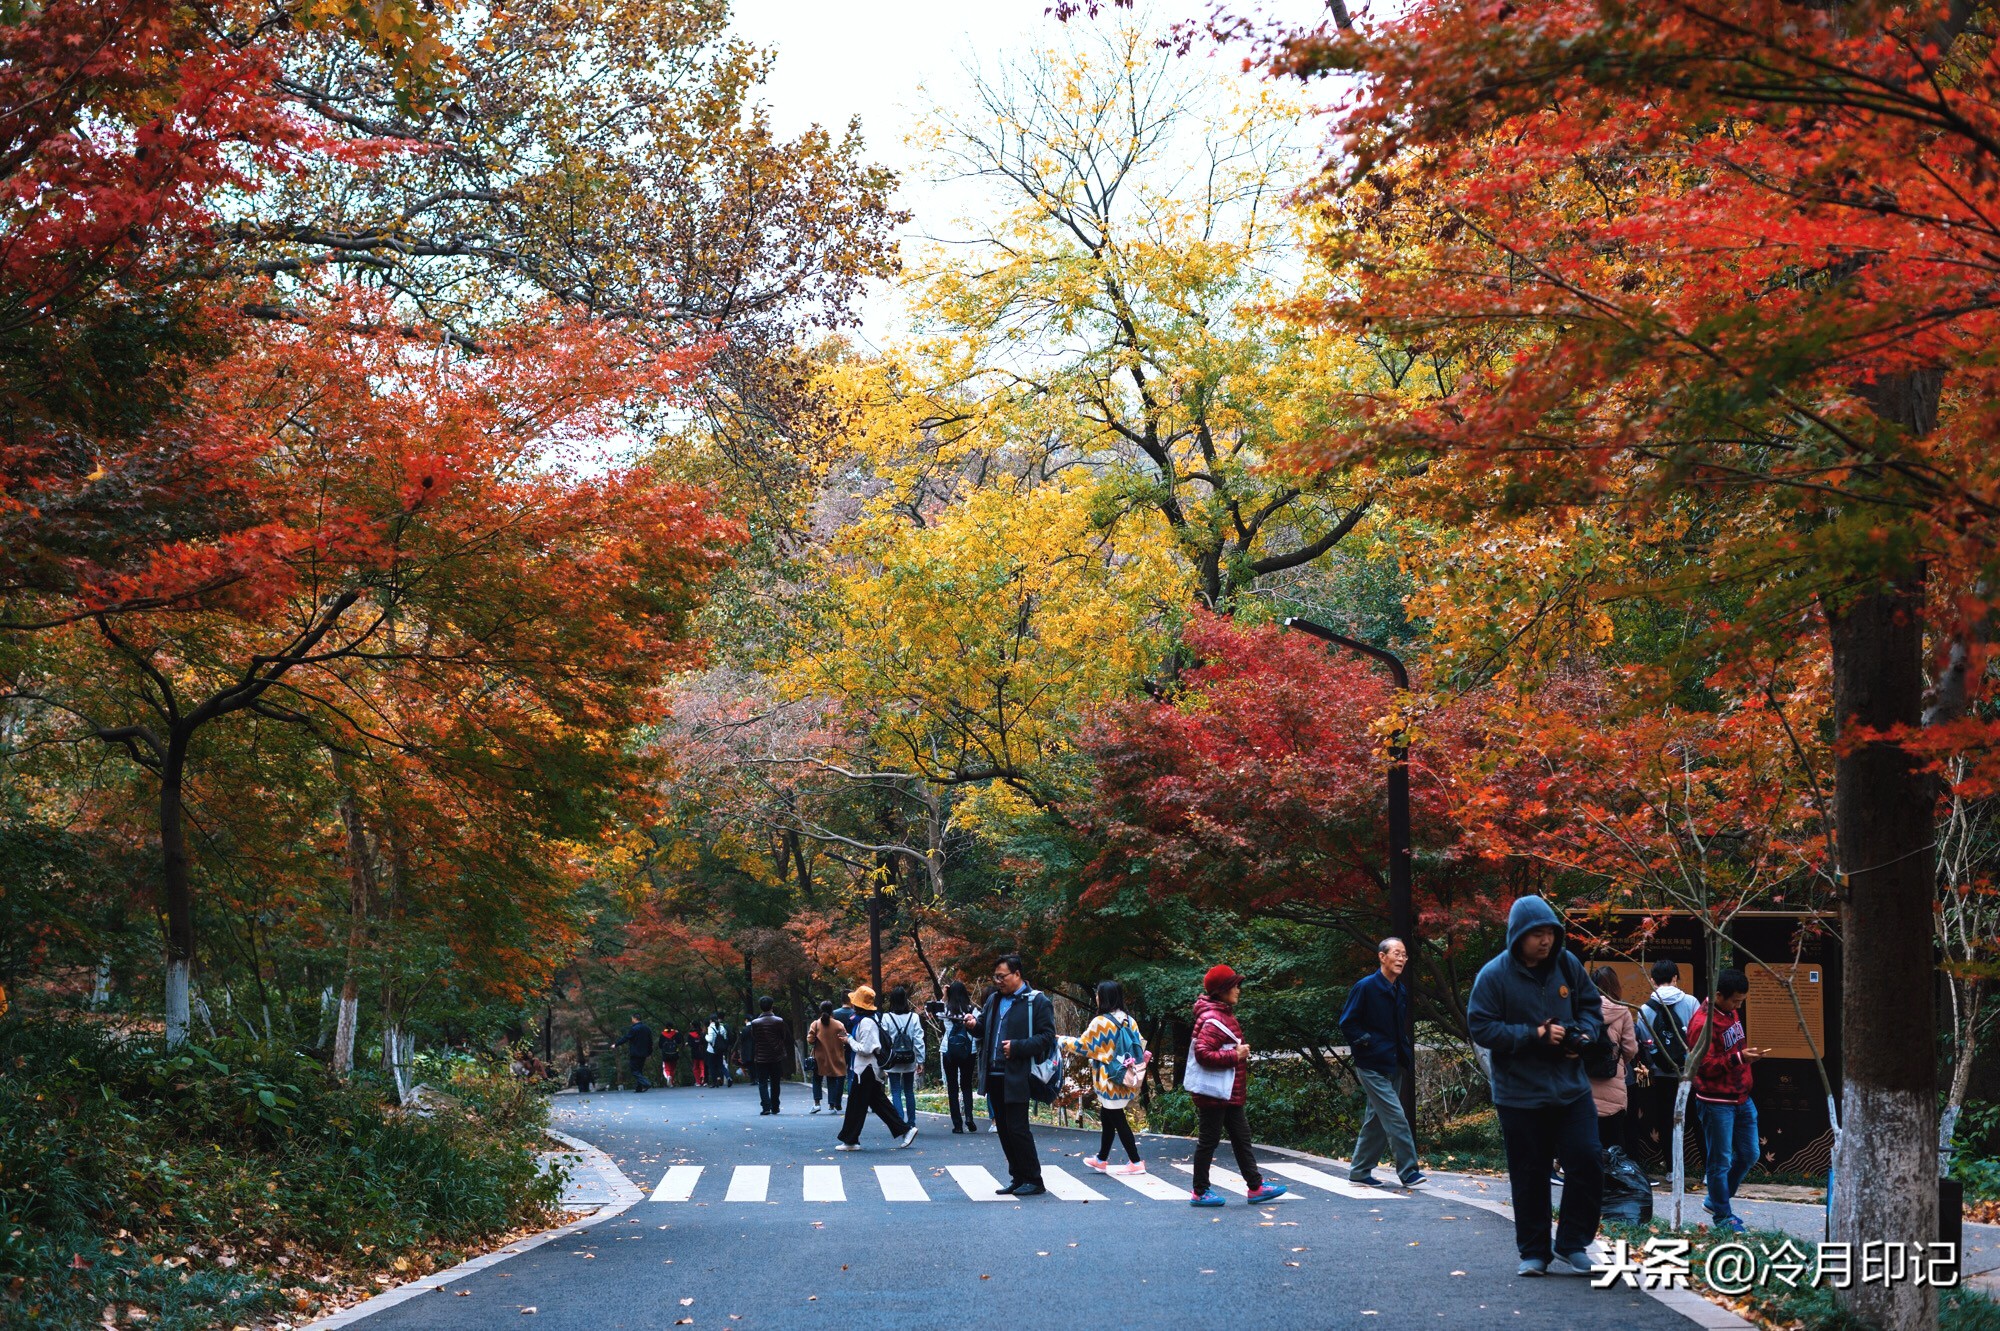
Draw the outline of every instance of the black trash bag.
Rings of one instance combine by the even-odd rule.
[[[1651,1222],[1654,1211],[1652,1186],[1643,1169],[1620,1148],[1613,1147],[1601,1152],[1601,1163],[1604,1177],[1601,1219],[1628,1224],[1642,1225]]]

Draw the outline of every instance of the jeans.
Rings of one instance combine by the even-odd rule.
[[[1593,1098],[1587,1094],[1566,1105],[1536,1108],[1498,1107],[1509,1172],[1519,1256],[1547,1261],[1558,1253],[1569,1254],[1585,1250],[1596,1234],[1602,1205],[1603,1179],[1599,1157],[1596,1115]],[[1551,1165],[1560,1160],[1564,1179],[1563,1202],[1552,1249],[1550,1235],[1552,1202]]]
[[[633,1079],[635,1092],[649,1090],[651,1085],[644,1074],[646,1062],[646,1055],[628,1055],[629,1068]]]
[[[827,1098],[833,1111],[838,1112],[842,1110],[848,1079],[845,1073],[834,1075],[815,1072],[812,1078],[813,1093],[815,1106],[821,1104],[823,1092]]]
[[[974,1106],[974,1084],[976,1080],[976,1057],[969,1055],[955,1059],[948,1056],[942,1061],[948,1107],[954,1129],[978,1130]]]
[[[1096,1159],[1108,1162],[1114,1138],[1122,1144],[1130,1160],[1137,1164],[1141,1159],[1134,1134],[1124,1108],[1100,1107],[1099,1114],[1101,1123],[1100,1144]]]
[[[882,1121],[893,1137],[900,1138],[909,1131],[910,1125],[900,1117],[886,1095],[876,1069],[870,1068],[855,1076],[851,1087],[838,1140],[849,1145],[858,1145],[868,1112],[872,1110]]]
[[[1371,1177],[1373,1168],[1385,1150],[1392,1150],[1400,1180],[1407,1183],[1421,1174],[1412,1131],[1401,1102],[1402,1070],[1387,1072],[1357,1067],[1355,1071],[1365,1097],[1366,1108],[1351,1162],[1350,1178],[1359,1181]]]
[[[1254,1155],[1246,1110],[1243,1105],[1220,1105],[1198,1100],[1196,1104],[1199,1122],[1197,1148],[1194,1158],[1193,1192],[1198,1196],[1210,1192],[1211,1167],[1221,1139],[1226,1132],[1240,1175],[1253,1193],[1262,1186],[1263,1179]]]
[[[915,1088],[916,1074],[913,1070],[887,1073],[887,1089],[892,1103],[903,1118],[914,1124],[917,1118],[917,1110]]]
[[[995,1123],[1007,1163],[1011,1183],[1043,1183],[1043,1175],[1029,1120],[1030,1103],[1026,1097],[1014,1101],[1007,1096],[1004,1077],[989,1077],[986,1086],[989,1111]]]
[[[1718,1222],[1733,1218],[1730,1203],[1750,1169],[1758,1161],[1760,1152],[1756,1109],[1753,1101],[1747,1099],[1740,1105],[1695,1100],[1691,1103],[1699,1117],[1707,1168],[1706,1177],[1707,1197],[1703,1205]]]
[[[754,1063],[752,1068],[757,1084],[761,1108],[768,1113],[779,1113],[783,1064],[774,1062]]]

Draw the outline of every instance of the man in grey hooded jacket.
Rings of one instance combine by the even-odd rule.
[[[1517,898],[1509,912],[1506,951],[1486,963],[1475,978],[1467,1010],[1473,1040],[1490,1052],[1491,1086],[1508,1158],[1521,1276],[1592,1274],[1598,1264],[1590,1247],[1598,1226],[1602,1195],[1595,1105],[1578,1045],[1601,1038],[1601,998],[1581,963],[1566,951],[1564,931],[1553,909],[1539,896]],[[1565,1175],[1562,1210],[1551,1245],[1551,1165],[1559,1159]]]

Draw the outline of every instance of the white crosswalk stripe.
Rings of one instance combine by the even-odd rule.
[[[1231,1171],[1217,1167],[1211,1167],[1211,1181],[1213,1185],[1238,1196],[1248,1197],[1248,1186],[1241,1176]],[[1300,1199],[1300,1194],[1289,1193],[1274,1200],[1280,1202],[1286,1202]],[[1176,1162],[1176,1168],[1192,1174],[1194,1169],[1191,1163]]]
[[[729,1202],[764,1202],[767,1197],[771,1171],[771,1167],[766,1165],[744,1165],[735,1167],[724,1201]]]
[[[874,1166],[876,1178],[886,1201],[930,1201],[929,1197],[912,1166]]]
[[[1044,1164],[1043,1169],[1043,1182],[1048,1192],[1061,1200],[1087,1202],[1108,1200],[1105,1196],[1079,1179],[1052,1165]]]
[[[951,1165],[946,1167],[946,1171],[972,1201],[1003,1201],[1008,1199],[996,1193],[1001,1183],[986,1167],[975,1165]]]
[[[1410,1197],[1408,1193],[1371,1187],[1351,1181],[1312,1167],[1290,1163],[1260,1162],[1261,1167],[1269,1172],[1294,1181],[1303,1182],[1347,1197],[1368,1200],[1394,1199],[1406,1201]]]
[[[839,1166],[825,1165],[810,1165],[803,1168],[804,1179],[803,1196],[807,1202],[839,1202],[847,1200]]]
[[[1126,1186],[1153,1200],[1184,1201],[1188,1199],[1188,1190],[1177,1186],[1170,1181],[1151,1174],[1140,1174],[1134,1175],[1107,1173],[1106,1177]]]
[[[679,1202],[689,1200],[703,1172],[703,1165],[677,1165],[669,1168],[650,1199],[657,1202]]]

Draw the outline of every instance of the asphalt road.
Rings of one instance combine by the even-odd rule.
[[[782,1116],[759,1117],[754,1087],[613,1092],[560,1099],[556,1126],[604,1149],[649,1199],[572,1239],[544,1245],[364,1320],[363,1331],[449,1331],[496,1326],[551,1331],[622,1328],[806,1328],[1069,1327],[1266,1328],[1600,1328],[1688,1331],[1693,1324],[1634,1289],[1596,1290],[1580,1279],[1517,1280],[1510,1224],[1502,1218],[1441,1196],[1345,1195],[1308,1181],[1290,1181],[1296,1199],[1254,1208],[1236,1196],[1221,1210],[1196,1210],[1185,1203],[1187,1144],[1153,1138],[1148,1168],[1179,1195],[1151,1198],[1080,1163],[1096,1135],[1037,1129],[1044,1158],[1101,1199],[979,1199],[979,1166],[1005,1179],[997,1136],[956,1135],[928,1120],[915,1146],[898,1152],[872,1120],[859,1153],[833,1153],[836,1124],[792,1084]],[[664,1191],[685,1200],[649,1200],[670,1179]]]

